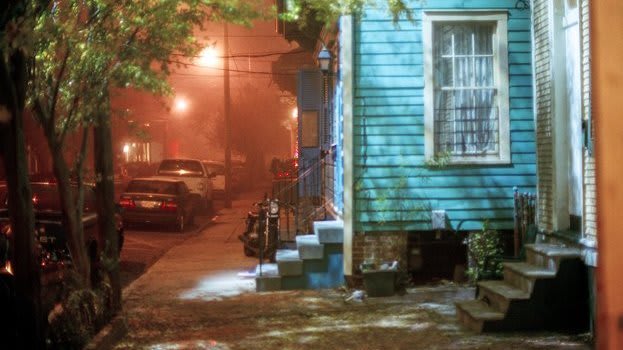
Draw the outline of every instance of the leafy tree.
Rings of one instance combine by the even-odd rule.
[[[407,6],[407,2],[403,0],[341,0],[337,1],[331,0],[288,0],[288,5],[287,12],[283,14],[283,18],[289,21],[298,22],[303,27],[309,25],[312,19],[322,24],[333,24],[343,15],[359,15],[365,7],[385,7],[396,22],[401,15],[405,15],[408,19],[412,19],[412,10]]]
[[[7,177],[9,213],[14,240],[14,268],[17,303],[16,308],[20,311],[13,315],[6,310],[5,318],[15,317],[14,321],[16,333],[4,328],[2,342],[8,346],[17,348],[40,349],[44,347],[41,324],[40,285],[40,275],[35,253],[34,228],[34,220],[26,159],[26,153],[23,128],[23,114],[26,98],[26,90],[29,79],[28,66],[30,53],[28,44],[32,33],[32,15],[42,11],[46,2],[6,1],[0,4],[0,92],[0,152]],[[13,338],[18,334],[18,339]]]
[[[166,78],[170,71],[168,57],[175,52],[189,57],[197,53],[200,45],[192,33],[206,21],[227,21],[244,25],[260,14],[259,2],[243,2],[235,0],[85,0],[43,1],[7,1],[0,5],[0,83],[3,92],[0,97],[0,108],[3,160],[8,174],[12,223],[17,236],[16,245],[18,291],[31,301],[38,300],[37,278],[38,268],[35,263],[32,208],[25,161],[25,145],[21,123],[24,106],[29,105],[42,127],[53,158],[53,169],[58,182],[64,219],[66,223],[68,243],[81,286],[89,287],[91,268],[85,249],[81,224],[81,200],[73,201],[74,193],[69,181],[70,175],[73,171],[80,182],[88,142],[89,128],[94,129],[100,232],[105,237],[104,264],[110,274],[115,294],[114,307],[119,307],[118,256],[115,230],[111,218],[114,208],[112,189],[112,151],[110,135],[110,117],[109,91],[113,87],[133,87],[164,95],[170,91]],[[82,132],[81,147],[72,171],[64,153],[67,133]],[[24,313],[29,320],[40,320],[32,306],[35,313]],[[36,334],[34,338],[40,342],[42,338]],[[32,327],[22,327],[32,333]],[[34,345],[23,348],[39,348]]]

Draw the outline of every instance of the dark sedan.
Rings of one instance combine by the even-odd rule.
[[[164,177],[134,178],[129,184],[125,192],[120,196],[119,203],[122,209],[122,215],[124,226],[131,224],[172,224],[178,232],[183,232],[186,227],[193,224],[196,207],[200,199],[198,195],[191,193],[183,181]]]
[[[50,182],[31,182],[32,200],[35,219],[35,235],[38,241],[40,249],[40,262],[43,270],[55,269],[72,262],[67,245],[66,231],[63,222],[58,188],[55,182]],[[84,198],[83,215],[81,219],[86,247],[92,261],[96,261],[101,250],[105,246],[105,242],[100,242],[100,236],[98,232],[95,195],[93,186],[84,186]],[[8,213],[7,187],[0,185],[0,233],[6,238],[10,238],[12,233]],[[124,236],[120,217],[117,217],[116,226],[118,236],[119,252],[122,248]],[[77,195],[77,188],[74,186],[74,195]],[[10,264],[10,259],[5,262]]]

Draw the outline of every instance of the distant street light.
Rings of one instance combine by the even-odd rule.
[[[188,109],[189,105],[188,101],[183,97],[177,97],[174,102],[174,111],[179,112],[184,112]]]

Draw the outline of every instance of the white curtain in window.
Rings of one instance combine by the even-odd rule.
[[[498,113],[496,99],[497,91],[494,80],[493,67],[494,56],[493,47],[493,37],[495,30],[495,23],[468,22],[466,23],[439,23],[435,25],[433,37],[434,43],[434,92],[435,144],[436,152],[449,152],[454,155],[486,155],[498,152]]]

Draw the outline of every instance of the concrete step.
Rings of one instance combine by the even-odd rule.
[[[278,270],[279,275],[283,277],[288,276],[300,276],[303,272],[303,262],[300,258],[298,250],[294,249],[281,249],[276,251],[276,259]]]
[[[558,271],[561,261],[565,259],[582,258],[582,251],[577,248],[567,247],[562,244],[554,244],[538,243],[536,244],[527,244],[525,247],[527,262],[539,266],[551,269]]]
[[[496,310],[505,313],[507,312],[511,303],[515,300],[528,300],[531,294],[504,281],[492,280],[494,281],[484,281],[478,282],[478,290],[479,290],[477,298],[483,301]]]
[[[455,303],[459,322],[476,332],[482,332],[485,327],[485,322],[491,322],[502,321],[504,318],[504,313],[498,311],[493,308],[481,300],[466,300],[464,301],[460,301]]]
[[[324,255],[324,245],[319,242],[318,236],[314,235],[296,235],[296,241],[300,259],[304,260],[309,259],[322,259]]]
[[[277,264],[266,263],[261,265],[257,265],[256,270],[256,291],[259,292],[272,291],[276,291],[281,290],[281,277],[278,272],[278,268]]]
[[[314,234],[317,235],[320,243],[343,243],[343,238],[344,226],[343,221],[339,220],[334,220],[332,221],[315,221],[313,224]]]
[[[503,264],[504,281],[528,293],[532,293],[535,283],[539,279],[551,279],[556,277],[556,271],[552,269],[548,269],[543,267],[523,262],[507,262]]]

